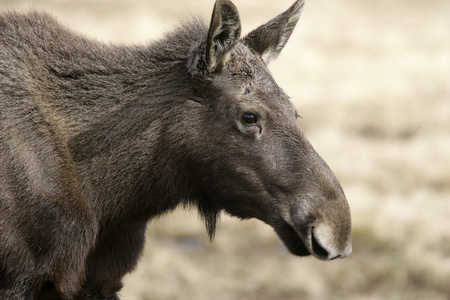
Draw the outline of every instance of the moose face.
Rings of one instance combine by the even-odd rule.
[[[202,137],[204,151],[199,158],[198,170],[202,193],[213,202],[214,206],[240,218],[257,218],[273,227],[286,246],[293,254],[302,256],[311,254],[325,260],[348,256],[351,252],[351,224],[350,211],[341,186],[331,170],[310,144],[296,121],[297,113],[289,98],[275,82],[266,65],[278,55],[289,37],[299,17],[304,2],[297,1],[289,10],[252,32],[245,39],[239,40],[240,24],[236,8],[230,1],[217,1],[206,41],[194,49],[189,67],[194,77],[199,78],[196,91],[199,101],[206,107],[204,125],[208,133]]]

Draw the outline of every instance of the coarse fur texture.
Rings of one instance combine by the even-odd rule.
[[[321,259],[332,259],[349,255],[351,251],[351,225],[349,208],[337,179],[306,139],[296,121],[297,113],[286,95],[277,85],[267,69],[264,59],[276,57],[289,39],[303,7],[303,1],[297,1],[289,10],[241,40],[239,15],[235,6],[229,0],[217,0],[209,27],[199,20],[187,22],[162,39],[145,46],[108,45],[87,39],[64,28],[47,14],[35,12],[24,14],[0,13],[0,241],[0,299],[118,299],[116,292],[121,289],[121,278],[136,266],[144,244],[144,232],[148,221],[181,205],[197,207],[212,239],[219,213],[223,210],[240,218],[257,218],[271,225],[292,253],[298,255],[312,254]],[[265,36],[276,40],[263,44]]]

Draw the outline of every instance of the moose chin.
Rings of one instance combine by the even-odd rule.
[[[299,256],[312,255],[323,261],[346,257],[351,253],[351,215],[344,193],[334,174],[309,143],[297,122],[298,113],[288,97],[271,76],[267,66],[279,55],[291,35],[304,7],[304,0],[298,0],[286,11],[242,37],[239,13],[230,0],[216,0],[209,25],[197,19],[184,23],[161,39],[142,46],[109,45],[83,37],[65,28],[47,14],[38,12],[21,13],[7,12],[0,15],[0,299],[117,299],[123,276],[134,269],[142,252],[147,221],[181,206],[196,207],[212,239],[221,210],[242,219],[256,218],[272,226],[291,253]]]

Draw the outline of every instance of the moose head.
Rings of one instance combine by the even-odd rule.
[[[257,218],[273,227],[290,252],[296,255],[311,255],[326,260],[348,256],[351,252],[351,222],[350,211],[343,190],[332,171],[307,140],[297,121],[298,114],[285,92],[276,83],[267,67],[279,54],[288,40],[303,10],[304,1],[296,1],[288,10],[241,38],[241,28],[238,10],[229,0],[218,0],[215,5],[209,29],[204,39],[192,48],[188,62],[188,69],[196,80],[193,99],[202,109],[202,120],[197,121],[204,128],[191,139],[197,150],[191,149],[189,153],[197,153],[197,157],[191,158],[195,163],[196,176],[203,199],[199,210],[204,210],[209,232],[213,235],[216,213],[222,209],[234,216],[242,218]]]

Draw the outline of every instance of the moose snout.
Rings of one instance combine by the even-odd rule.
[[[314,226],[310,228],[311,249],[311,253],[318,258],[324,260],[331,260],[339,258],[343,258],[348,257],[352,253],[352,249],[351,238],[346,240],[348,241],[341,245],[340,246],[340,242],[336,240],[335,234],[330,226],[323,224],[319,224],[318,226]]]
[[[330,260],[348,257],[352,252],[351,229],[351,220],[349,207],[345,198],[332,200],[308,198],[310,199],[301,198],[291,211],[291,216],[292,226],[299,235],[308,251],[317,258],[323,260]]]

